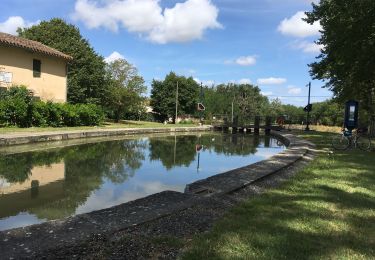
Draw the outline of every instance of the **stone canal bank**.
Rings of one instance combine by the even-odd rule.
[[[139,134],[169,133],[188,132],[210,131],[213,128],[210,126],[201,126],[197,127],[181,127],[171,128],[167,127],[159,128],[131,128],[109,129],[76,130],[61,131],[41,132],[12,133],[6,134],[0,134],[0,147],[3,147],[15,145],[28,144],[44,142],[51,141],[60,141],[78,139],[86,138],[111,137],[128,135]]]
[[[54,259],[58,258],[83,259],[143,259],[147,258],[172,259],[176,258],[187,242],[195,235],[209,230],[215,220],[219,218],[230,208],[242,200],[260,193],[270,187],[274,187],[306,165],[314,157],[313,149],[314,145],[304,140],[299,139],[289,132],[272,132],[272,134],[282,140],[288,147],[285,151],[261,162],[227,172],[187,185],[184,193],[166,191],[137,200],[110,208],[55,221],[50,221],[42,224],[0,232],[0,245],[1,259],[35,258]]]

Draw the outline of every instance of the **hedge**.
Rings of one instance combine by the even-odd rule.
[[[100,124],[104,119],[104,114],[101,108],[93,104],[70,104],[66,103],[62,104],[49,102],[39,101],[34,98],[32,93],[23,86],[15,86],[5,90],[0,90],[0,125],[7,126],[29,127],[34,126],[38,127],[43,126],[59,127],[66,126],[95,126]]]

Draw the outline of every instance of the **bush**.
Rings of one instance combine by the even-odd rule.
[[[104,114],[102,110],[97,106],[93,104],[89,104],[85,105],[81,104],[76,106],[76,110],[78,115],[80,125],[90,126],[94,126],[100,124],[100,123],[104,118]]]
[[[70,104],[65,104],[61,106],[61,110],[62,120],[63,124],[67,126],[78,126],[80,125],[80,121],[77,110],[76,105]]]
[[[190,119],[187,119],[180,121],[179,124],[193,124],[193,121]]]
[[[12,87],[5,91],[0,91],[0,124],[6,126],[17,126],[21,127],[40,126],[50,126],[54,127],[69,126],[92,126],[99,125],[104,119],[104,114],[101,108],[93,104],[59,104],[50,102],[36,101],[33,97],[32,93],[26,89],[27,88],[22,86],[20,87]]]
[[[31,113],[32,111],[31,106],[33,99],[32,93],[25,88],[27,87],[21,86],[19,87],[12,87],[5,91],[2,91],[0,97],[0,122],[5,125],[13,125],[22,127],[26,127],[31,126],[32,122],[31,117],[32,119]]]
[[[48,120],[49,116],[47,104],[45,102],[39,101],[37,101],[33,103],[32,114],[32,125],[35,126],[48,126]]]

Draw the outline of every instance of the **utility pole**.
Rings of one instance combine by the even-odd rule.
[[[308,96],[308,104],[307,108],[308,106],[307,113],[307,119],[305,131],[310,131],[309,124],[310,126],[310,103],[311,87],[311,82],[308,83],[310,84],[306,85],[309,87]]]
[[[201,81],[200,88],[200,103],[203,104],[203,84]],[[203,126],[203,121],[201,120],[203,120],[202,116],[203,114],[203,110],[201,110],[199,114],[200,118],[200,122]]]
[[[175,112],[175,124],[177,124],[178,110],[178,94],[179,86],[179,82],[177,81],[176,96],[176,102],[175,107],[176,105]]]
[[[231,119],[233,125],[234,119],[234,98],[232,101],[231,115]]]
[[[231,119],[233,125],[234,121],[234,104],[235,96],[234,94],[232,101],[231,113],[232,121]]]

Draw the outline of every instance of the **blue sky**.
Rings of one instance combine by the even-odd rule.
[[[313,43],[319,36],[319,23],[312,26],[302,23],[303,11],[311,10],[311,0],[178,0],[61,0],[57,1],[43,0],[3,0],[0,15],[0,31],[13,33],[18,26],[24,27],[29,26],[41,20],[47,20],[54,17],[59,17],[78,26],[83,36],[87,38],[96,51],[104,57],[123,57],[136,66],[148,85],[154,79],[162,79],[170,70],[186,76],[193,76],[197,80],[209,85],[230,82],[251,82],[260,87],[263,92],[271,98],[280,97],[283,102],[302,106],[306,104],[307,89],[305,85],[310,81],[307,64],[313,61],[317,55],[320,47]],[[321,101],[332,95],[329,91],[320,87],[324,84],[319,81],[313,81],[312,101]]]

